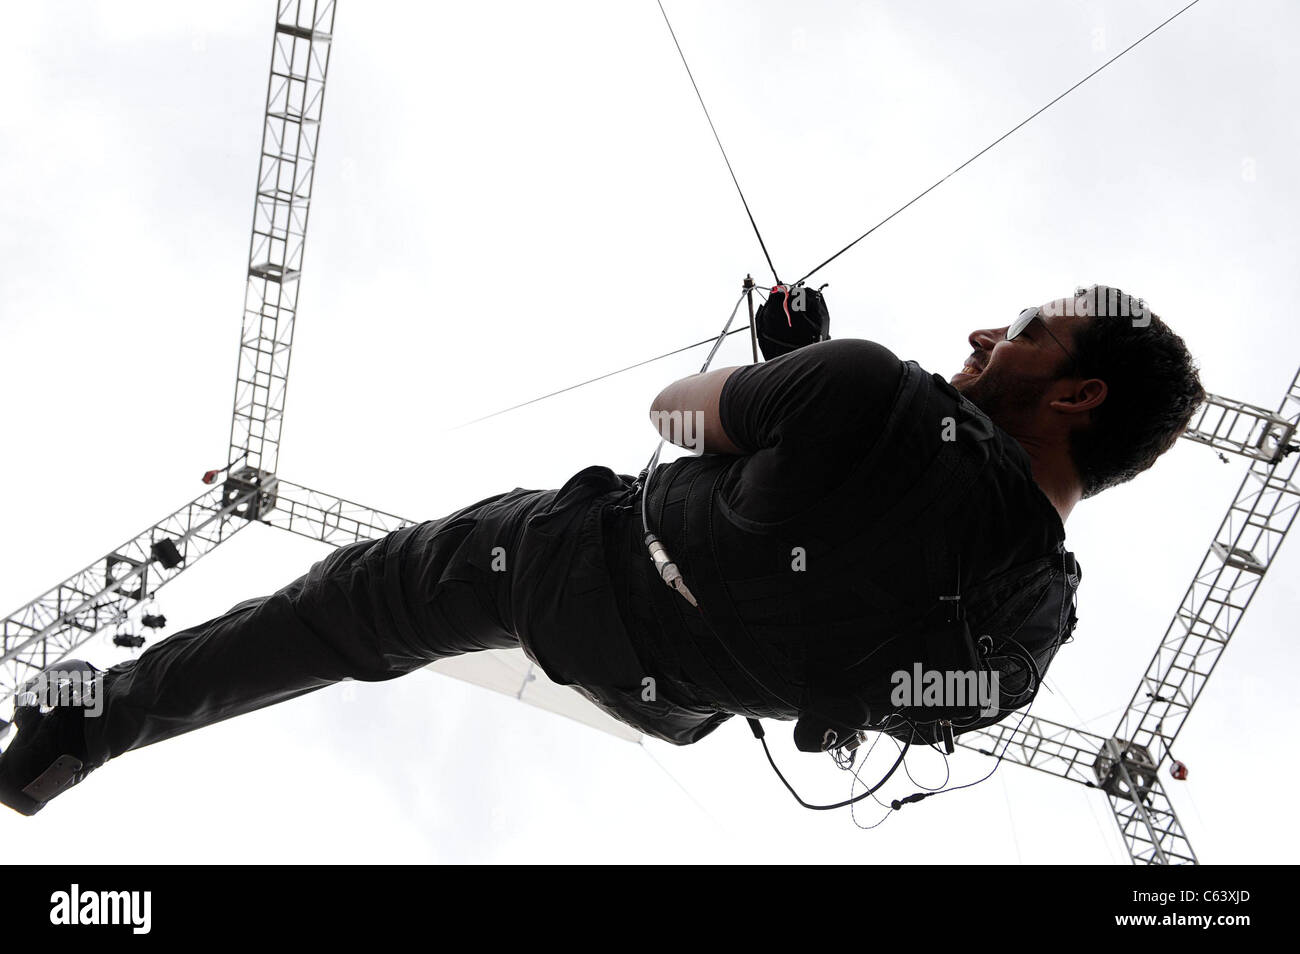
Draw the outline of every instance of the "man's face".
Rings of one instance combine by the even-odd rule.
[[[1087,317],[1067,315],[1067,299],[1042,305],[1038,316],[1013,340],[1005,340],[1008,325],[974,331],[968,339],[974,350],[962,370],[950,379],[952,386],[980,408],[996,423],[1008,430],[1036,416],[1052,383],[1062,377],[1069,368],[1070,359],[1065,349],[1074,352],[1074,334]]]

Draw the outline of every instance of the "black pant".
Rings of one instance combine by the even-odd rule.
[[[518,574],[489,573],[493,544],[511,559],[528,516],[554,503],[557,491],[516,490],[489,498],[441,519],[406,527],[380,538],[342,546],[312,566],[307,573],[268,596],[242,601],[220,616],[167,637],[136,658],[104,671],[102,713],[86,720],[86,738],[92,762],[98,764],[129,751],[346,680],[379,681],[401,676],[442,658],[478,650],[519,646],[511,615],[511,578]]]

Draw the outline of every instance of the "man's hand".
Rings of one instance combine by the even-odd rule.
[[[723,429],[719,413],[719,401],[724,383],[739,366],[713,370],[681,379],[663,389],[655,399],[650,410],[650,418],[660,436],[672,443],[696,452],[741,455],[749,452],[735,445]]]
[[[787,289],[783,284],[774,288],[755,316],[755,333],[764,357],[770,360],[819,341],[830,339],[830,320],[825,301],[819,290],[800,285]]]

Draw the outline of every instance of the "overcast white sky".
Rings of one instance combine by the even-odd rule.
[[[644,410],[663,384],[699,369],[694,351],[459,432],[454,424],[716,333],[748,272],[768,281],[761,255],[654,2],[343,3],[337,17],[279,471],[284,478],[423,521],[513,486],[553,487],[592,462],[635,474],[655,444]],[[9,613],[200,493],[202,472],[224,465],[274,5],[259,3],[0,3],[0,449],[0,612]],[[873,831],[858,831],[845,813],[806,813],[787,796],[740,719],[693,747],[628,743],[442,676],[419,673],[388,683],[339,686],[124,756],[31,819],[0,814],[6,857],[43,858],[56,833],[86,832],[72,859],[89,862],[558,861],[1121,862],[1127,857],[1101,794],[1007,763],[985,784],[910,807]],[[1005,324],[1019,309],[1101,281],[1140,295],[1188,341],[1209,391],[1275,409],[1300,361],[1297,298],[1297,60],[1288,53],[1300,16],[1293,3],[1204,1],[905,212],[822,273],[837,335],[870,338],[946,377],[959,369],[972,329]],[[1180,2],[668,2],[667,7],[779,269],[796,278],[1178,9]],[[1076,641],[1061,652],[1034,714],[1108,734],[1170,620],[1247,467],[1183,441],[1148,474],[1076,508],[1066,533],[1084,568]],[[1174,749],[1192,776],[1165,784],[1202,862],[1290,861],[1298,836],[1279,824],[1297,780],[1286,727],[1300,715],[1294,688],[1300,550],[1285,546]],[[323,545],[263,526],[248,528],[159,594],[173,633],[282,586],[328,552]],[[809,798],[840,800],[848,782],[824,760],[795,752],[783,723],[768,729],[778,758]],[[987,759],[964,751],[951,760],[955,784],[984,775]],[[928,752],[909,762],[918,783],[942,782],[942,761]],[[125,656],[97,638],[83,654],[105,666]],[[715,366],[748,362],[748,344],[736,335]]]

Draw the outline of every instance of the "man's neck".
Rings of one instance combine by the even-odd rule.
[[[1075,506],[1082,497],[1082,482],[1070,458],[1066,440],[1047,440],[1013,435],[1029,457],[1034,480],[1057,511],[1063,526]]]

